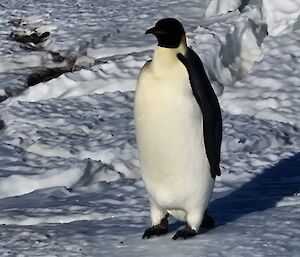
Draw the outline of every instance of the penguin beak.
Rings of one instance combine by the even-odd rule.
[[[151,28],[147,30],[146,30],[145,34],[155,34],[155,32],[156,28],[154,27]]]
[[[149,29],[144,33],[147,34],[152,34],[157,36],[160,35],[166,34],[167,33],[155,27],[153,27]]]

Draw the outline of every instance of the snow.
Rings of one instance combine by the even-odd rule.
[[[300,155],[300,91],[300,33],[297,26],[299,11],[298,1],[248,1],[159,1],[78,1],[67,2],[55,0],[43,2],[17,0],[1,2],[0,77],[1,95],[10,97],[0,104],[0,222],[1,226],[0,255],[24,257],[45,256],[184,256],[298,256],[300,231]],[[171,234],[147,240],[140,239],[144,230],[149,224],[149,205],[146,192],[140,178],[132,109],[135,85],[139,70],[151,56],[155,41],[144,35],[144,31],[161,18],[170,16],[182,19],[187,32],[188,43],[200,56],[219,98],[224,122],[224,133],[222,147],[222,176],[218,177],[209,209],[216,222],[216,228],[187,241],[171,241],[172,236],[182,223],[171,219]],[[68,71],[54,79],[34,85],[23,92],[29,75],[45,68],[63,67]],[[51,33],[50,38],[36,45],[26,44],[7,39],[12,30],[18,33]],[[53,51],[66,58],[61,63],[54,60]]]
[[[207,17],[224,14],[228,12],[236,10],[241,5],[242,1],[240,0],[229,0],[225,1],[219,0],[211,0],[206,10],[205,15]]]
[[[228,91],[221,100],[223,108],[234,114],[239,114],[244,113],[259,118],[278,121],[291,124],[299,127],[300,123],[298,118],[300,110],[299,102],[300,88],[294,85],[299,85],[300,81],[299,56],[300,58],[300,34],[298,30],[291,34],[285,35],[275,38],[269,37],[264,40],[263,59],[256,65],[248,76],[241,80],[236,82],[232,87],[228,88]]]
[[[237,10],[244,11],[244,8],[248,8],[254,3],[260,10],[264,17],[265,22],[268,27],[268,31],[269,35],[274,36],[278,36],[282,34],[290,32],[300,26],[296,24],[300,22],[300,0],[288,0],[284,1],[278,0],[257,0],[253,1],[229,0],[225,1],[221,0],[211,0],[206,10],[205,15],[207,17],[211,17],[220,15]]]
[[[268,25],[268,31],[271,36],[278,36],[284,33],[290,32],[294,29],[294,25],[300,18],[300,0],[288,0],[284,1],[276,0],[262,0],[263,6],[263,11],[266,21]]]

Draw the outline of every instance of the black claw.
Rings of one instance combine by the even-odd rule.
[[[211,216],[206,212],[205,212],[201,226],[201,228],[210,229],[214,227],[215,225],[213,217]]]
[[[168,233],[168,215],[166,215],[166,217],[161,220],[160,224],[152,226],[152,227],[146,229],[142,237],[142,239],[148,239],[152,236],[159,236]]]
[[[160,227],[160,225],[155,225],[157,226],[153,226],[145,230],[144,234],[143,235],[142,239],[148,239],[152,236],[159,236],[167,233],[168,231],[168,229]]]
[[[183,229],[176,232],[176,234],[171,238],[174,240],[176,240],[180,238],[185,239],[193,237],[197,235],[197,232],[193,229],[190,227],[188,226]]]

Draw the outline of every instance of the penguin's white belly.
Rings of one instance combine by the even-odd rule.
[[[200,204],[209,200],[213,185],[213,180],[210,175],[210,168],[206,155],[203,136],[203,123],[201,110],[194,97],[189,82],[188,74],[183,65],[179,62],[178,67],[156,78],[148,67],[141,74],[136,92],[135,101],[135,116],[137,139],[141,167],[142,177],[144,181],[151,198],[160,206],[165,209],[180,210],[184,210],[190,206]]]

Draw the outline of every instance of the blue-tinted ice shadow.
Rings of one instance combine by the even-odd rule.
[[[222,198],[217,199],[212,202],[209,207],[209,211],[214,218],[217,226],[225,225],[225,224],[236,220],[243,216],[253,212],[262,211],[275,206],[277,202],[286,197],[292,196],[296,193],[300,192],[300,154],[293,155],[293,157],[279,161],[276,165],[267,169],[247,183],[231,193]]]

